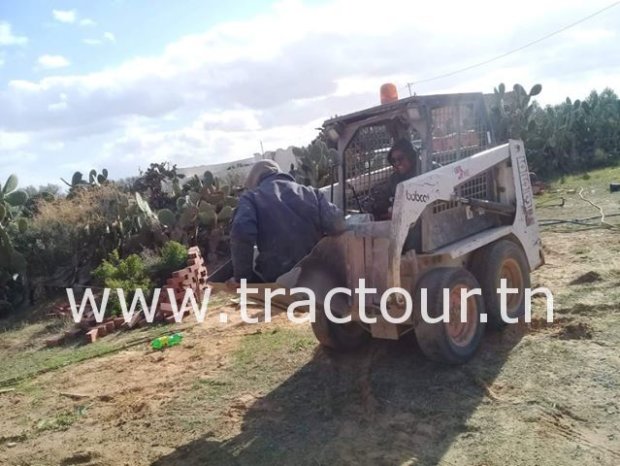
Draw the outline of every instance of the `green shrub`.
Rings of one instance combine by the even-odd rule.
[[[121,311],[120,303],[115,289],[119,288],[123,289],[128,306],[131,304],[136,290],[142,289],[147,298],[150,294],[152,283],[145,266],[141,257],[135,254],[130,255],[124,259],[120,259],[118,250],[114,250],[93,272],[93,276],[105,287],[111,289],[109,307],[113,315],[119,315]]]
[[[160,269],[165,275],[169,275],[173,272],[186,267],[188,259],[188,252],[187,247],[175,241],[168,241],[162,248],[161,252]]]
[[[187,267],[188,253],[187,247],[182,244],[175,241],[167,241],[159,252],[149,249],[145,250],[141,253],[141,257],[145,266],[153,280],[159,285],[164,285],[166,280],[170,277],[173,272]]]

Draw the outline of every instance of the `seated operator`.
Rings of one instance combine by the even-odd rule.
[[[392,173],[386,183],[372,187],[370,196],[372,200],[370,210],[376,220],[387,220],[391,218],[391,212],[394,200],[397,185],[401,182],[414,177],[416,174],[418,163],[418,154],[409,140],[405,139],[399,139],[393,145],[387,155],[387,159],[394,169],[394,173]]]

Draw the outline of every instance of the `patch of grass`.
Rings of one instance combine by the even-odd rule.
[[[616,216],[620,211],[620,193],[610,193],[609,188],[610,183],[620,181],[620,167],[612,167],[592,171],[586,174],[567,176],[562,183],[561,179],[550,183],[547,187],[545,194],[536,197],[537,213],[539,219],[575,219],[600,216],[599,210],[579,197],[579,192],[583,187],[583,196],[603,209],[606,216],[610,216],[607,222],[618,225],[620,221],[620,217]]]
[[[612,195],[616,199],[620,197],[613,193],[609,193],[609,183],[620,182],[620,166],[618,167],[606,168],[592,171],[583,175],[573,175],[565,177],[563,182],[560,180],[549,183],[546,192],[542,195],[536,197],[537,204],[543,204],[555,198],[560,194],[565,194],[570,191],[574,190],[578,193],[582,187],[586,193],[593,190],[597,193],[597,197],[603,194]]]
[[[241,373],[255,369],[269,371],[288,365],[283,363],[283,359],[287,361],[299,360],[300,356],[305,357],[310,349],[316,347],[316,340],[307,332],[285,329],[275,329],[269,332],[252,335],[245,338],[240,347],[234,354],[233,369]]]
[[[45,431],[59,431],[66,430],[80,418],[86,415],[86,406],[81,405],[72,410],[65,410],[57,413],[54,417],[42,419],[36,423],[35,429],[40,432]]]
[[[30,404],[32,407],[39,405],[42,401],[47,391],[39,384],[35,382],[25,380],[20,382],[14,387],[16,391],[22,394],[27,396]]]
[[[232,381],[224,379],[216,378],[218,379],[201,379],[195,382],[194,383],[192,389],[201,391],[208,399],[217,399],[221,397],[227,393],[234,384]]]
[[[287,329],[275,329],[262,333],[245,336],[241,341],[239,346],[232,354],[231,365],[224,371],[213,376],[195,381],[192,385],[192,389],[188,396],[194,401],[210,404],[221,403],[222,398],[234,398],[240,394],[250,392],[257,393],[270,391],[284,381],[310,358],[313,350],[316,346],[316,341],[308,329],[299,330]]]
[[[64,346],[49,348],[26,346],[11,347],[6,349],[0,348],[0,360],[4,361],[0,367],[0,387],[26,380],[39,373],[57,369],[71,365],[121,349],[132,342],[143,339],[147,340],[162,334],[163,330],[162,326],[151,326],[140,331],[122,332],[108,337],[91,344]],[[21,331],[31,333],[30,329],[26,327]]]
[[[36,350],[23,351],[17,354],[12,355],[10,359],[4,361],[0,370],[0,386],[12,379],[25,379],[39,372],[70,365],[93,357],[97,355],[106,353],[113,349],[113,345],[103,341],[88,345],[64,347]]]
[[[564,177],[564,183],[558,182],[551,183],[551,189],[559,187],[558,184],[562,184],[562,188],[567,189],[578,188],[584,185],[584,181],[588,181],[591,187],[600,187],[609,188],[609,183],[620,181],[620,166],[616,167],[610,167],[596,170],[580,175],[572,175]]]

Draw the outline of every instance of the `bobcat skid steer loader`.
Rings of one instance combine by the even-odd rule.
[[[323,130],[339,154],[338,181],[322,191],[345,212],[349,230],[339,236],[325,238],[292,270],[277,280],[285,288],[305,287],[315,293],[317,304],[313,330],[320,343],[337,350],[353,350],[371,338],[395,339],[412,330],[425,356],[444,363],[460,364],[472,357],[480,343],[486,322],[496,328],[506,325],[506,316],[513,318],[524,314],[531,271],[544,263],[524,144],[516,139],[497,145],[491,130],[482,93],[409,97],[326,121]],[[392,144],[402,138],[408,139],[419,152],[415,176],[397,185],[389,220],[376,220],[365,208],[376,187],[387,181],[392,171],[386,156]],[[497,292],[503,278],[505,288],[519,290],[503,296]],[[375,292],[359,293],[362,286]],[[504,314],[500,312],[504,300]]]

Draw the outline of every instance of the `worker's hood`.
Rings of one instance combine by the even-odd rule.
[[[261,160],[255,163],[250,171],[246,180],[245,185],[246,189],[253,189],[257,187],[263,179],[270,175],[280,173],[282,172],[278,164],[274,161],[266,159],[268,160]]]

